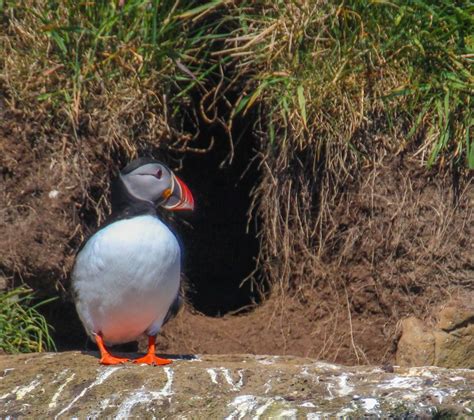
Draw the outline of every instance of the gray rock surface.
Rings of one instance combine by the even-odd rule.
[[[330,364],[298,357],[239,355],[200,355],[175,360],[173,364],[163,367],[140,366],[129,364],[113,367],[99,366],[96,353],[65,352],[0,356],[0,417],[23,418],[124,418],[237,419],[316,419],[326,416],[347,415],[352,417],[392,415],[400,417],[410,415],[431,416],[436,413],[468,415],[474,414],[474,371],[462,369],[447,369],[432,367],[383,369],[371,366],[350,367]]]

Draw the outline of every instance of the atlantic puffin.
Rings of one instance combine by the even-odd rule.
[[[175,235],[157,216],[157,206],[170,210],[194,210],[194,200],[189,188],[164,164],[149,158],[138,158],[121,170],[111,189],[112,214],[109,220],[83,244],[76,257],[71,276],[73,296],[77,312],[87,333],[97,345],[101,353],[100,363],[106,365],[122,364],[130,359],[112,356],[105,346],[134,341],[145,333],[148,337],[148,351],[146,355],[134,360],[134,364],[167,365],[172,361],[155,355],[155,340],[160,328],[175,315],[181,304],[180,289],[181,254],[180,245]]]

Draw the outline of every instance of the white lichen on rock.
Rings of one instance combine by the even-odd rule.
[[[0,417],[98,418],[169,417],[185,419],[199,417],[236,419],[295,418],[315,419],[338,416],[382,416],[400,413],[418,416],[430,415],[437,410],[449,410],[458,415],[469,415],[474,409],[474,372],[460,369],[452,370],[432,367],[411,369],[398,368],[392,373],[373,367],[346,367],[288,356],[217,355],[200,357],[200,363],[177,358],[172,365],[164,367],[139,366],[128,364],[118,367],[97,367],[98,357],[77,352],[65,352],[52,357],[48,355],[16,355],[0,357],[0,372],[5,372],[0,379]]]

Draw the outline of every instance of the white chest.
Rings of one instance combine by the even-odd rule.
[[[94,332],[100,330],[111,337],[109,341],[125,341],[134,335],[142,333],[152,323],[164,318],[179,289],[180,273],[180,249],[176,237],[160,220],[152,216],[141,216],[116,222],[96,233],[87,243],[77,257],[72,278],[77,297],[76,304],[80,316],[87,330]]]

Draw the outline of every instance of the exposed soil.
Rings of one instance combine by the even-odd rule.
[[[214,318],[196,313],[191,304],[210,314],[224,314],[258,299],[258,293],[247,282],[242,290],[237,287],[251,268],[254,240],[245,242],[246,212],[250,206],[249,181],[237,209],[227,197],[225,188],[213,198],[224,208],[223,215],[238,211],[230,246],[202,246],[212,240],[228,234],[225,220],[212,225],[212,230],[192,229],[192,217],[185,223],[178,222],[191,258],[186,258],[192,301],[179,318],[166,326],[159,341],[161,351],[180,353],[250,353],[303,355],[343,363],[380,363],[392,361],[398,336],[397,323],[403,316],[412,315],[428,320],[450,295],[473,289],[474,249],[473,190],[470,177],[435,176],[412,160],[395,158],[391,162],[385,159],[362,170],[359,176],[347,184],[338,201],[333,203],[323,248],[314,247],[312,255],[299,248],[298,227],[287,226],[296,236],[288,243],[271,243],[273,247],[290,255],[291,264],[280,267],[284,261],[278,256],[265,261],[259,270],[270,270],[274,277],[271,291],[259,306],[240,314]],[[101,194],[107,191],[107,181],[121,161],[104,160],[100,143],[85,135],[81,139],[81,152],[62,155],[62,142],[51,139],[43,120],[2,108],[0,129],[1,203],[0,268],[10,284],[26,281],[43,297],[55,294],[67,295],[68,279],[76,248],[107,212],[107,201]],[[83,349],[86,341],[71,302],[64,298],[45,311],[55,329],[59,349]],[[217,168],[205,172],[210,177],[205,183],[195,182],[196,196],[206,196],[206,190],[222,176]],[[213,281],[195,280],[192,273],[200,270],[204,261]],[[291,285],[279,281],[279,269],[291,271]],[[255,183],[269,182],[269,175],[255,173]],[[237,181],[245,165],[226,175]],[[217,165],[217,160],[202,158],[207,165]],[[190,166],[198,167],[199,156]],[[227,272],[232,274],[232,281],[225,277]],[[196,301],[196,294],[206,296]],[[271,200],[262,205],[273,206]],[[68,160],[74,155],[79,161]],[[245,271],[240,265],[245,259]]]
[[[55,329],[54,334],[59,350],[88,348],[87,341],[68,294],[69,276],[78,246],[103,223],[109,211],[109,180],[130,158],[153,155],[180,173],[196,195],[196,213],[190,216],[163,215],[182,240],[188,303],[181,316],[165,327],[158,344],[163,351],[181,353],[258,353],[303,355],[345,364],[393,362],[401,318],[412,315],[429,324],[449,298],[474,290],[474,175],[465,171],[464,131],[469,105],[467,90],[456,96],[441,87],[457,78],[439,77],[419,66],[447,53],[434,48],[415,61],[416,49],[401,47],[365,32],[362,17],[330,2],[282,5],[278,2],[240,8],[240,2],[212,2],[201,12],[188,2],[164,2],[159,14],[142,2],[124,8],[105,22],[99,11],[105,5],[68,2],[75,7],[52,7],[61,2],[28,2],[28,7],[0,7],[0,290],[27,282],[41,298],[59,295],[60,299],[41,309]],[[156,28],[161,23],[175,27],[156,45]],[[468,57],[459,58],[459,79],[467,83]],[[440,147],[436,168],[428,169],[425,162]],[[151,30],[140,24],[139,16],[148,16]],[[192,13],[180,13],[181,3],[195,9]],[[445,115],[435,110],[444,96]],[[233,152],[233,164],[221,166]],[[253,216],[247,231],[248,211]],[[425,97],[425,84],[433,95]]]

